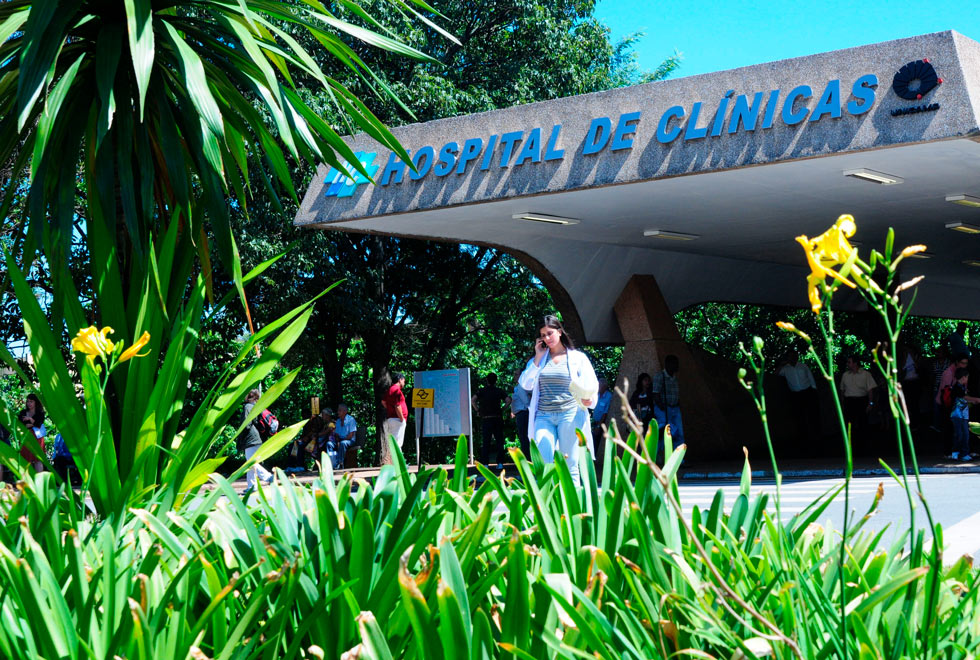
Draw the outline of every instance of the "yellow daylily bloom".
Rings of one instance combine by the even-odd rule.
[[[112,327],[106,327],[100,330],[93,326],[89,327],[78,331],[76,337],[72,339],[71,344],[74,351],[80,352],[85,354],[88,360],[93,361],[97,356],[105,361],[112,352],[114,348],[114,343],[108,339],[107,335],[113,333]]]
[[[142,357],[148,355],[149,351],[145,353],[139,353],[139,350],[148,343],[150,339],[150,334],[145,330],[138,340],[121,354],[118,360],[118,363],[124,362],[134,357]]]
[[[841,215],[833,226],[822,234],[812,239],[803,234],[795,239],[803,246],[811,274],[807,277],[808,287],[808,296],[813,312],[818,314],[822,306],[819,287],[827,277],[837,280],[849,287],[856,288],[855,283],[840,275],[833,267],[845,264],[856,251],[848,240],[856,231],[856,223],[851,215]]]
[[[811,340],[807,334],[795,327],[795,325],[791,323],[782,321],[776,321],[776,326],[785,331],[794,333],[809,343]]]
[[[924,251],[928,248],[924,245],[919,244],[906,247],[901,253],[901,257],[905,258]]]

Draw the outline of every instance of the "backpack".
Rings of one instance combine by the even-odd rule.
[[[266,439],[276,434],[279,428],[279,420],[266,408],[253,422],[261,437]]]
[[[946,409],[952,409],[955,401],[954,399],[952,386],[945,386],[942,391],[940,399],[942,406]]]

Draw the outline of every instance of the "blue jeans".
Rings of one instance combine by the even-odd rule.
[[[675,449],[684,443],[684,435],[681,416],[681,412],[679,406],[668,406],[666,411],[655,405],[654,408],[654,416],[658,423],[660,436],[658,442],[658,447],[657,451],[658,457],[664,450],[664,429],[667,424],[670,425],[672,440],[672,448]]]
[[[356,439],[350,440],[328,440],[326,443],[325,452],[330,460],[334,470],[343,468],[344,458],[348,449],[355,444]]]
[[[955,417],[951,419],[953,431],[953,451],[958,452],[961,457],[968,454],[970,450],[969,437],[969,419]]]
[[[534,439],[545,463],[553,463],[556,445],[559,452],[564,456],[570,472],[573,483],[577,486],[581,485],[576,447],[577,443],[576,429],[581,429],[585,434],[589,428],[588,411],[577,407],[568,411],[554,412],[545,412],[537,411],[535,418],[534,431]]]

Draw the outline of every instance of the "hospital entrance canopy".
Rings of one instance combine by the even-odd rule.
[[[295,219],[295,225],[496,246],[524,260],[549,287],[565,314],[588,344],[624,341],[612,307],[633,274],[653,275],[671,312],[707,300],[807,306],[804,256],[794,236],[820,234],[844,212],[855,216],[862,251],[881,246],[888,226],[895,227],[898,245],[926,243],[929,258],[906,261],[905,274],[925,276],[915,306],[916,313],[980,319],[980,44],[950,31],[816,55],[406,126],[393,131],[412,157],[417,173],[364,134],[347,140],[376,183],[321,165]],[[859,308],[860,300],[842,298],[843,307]]]

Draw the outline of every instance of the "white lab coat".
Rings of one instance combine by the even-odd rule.
[[[585,391],[591,391],[592,395],[582,398],[591,400],[589,409],[594,408],[597,402],[598,392],[598,381],[593,368],[587,356],[581,351],[570,349],[567,353],[568,366],[572,379],[579,383]],[[532,392],[529,408],[528,437],[533,439],[535,435],[535,420],[539,396],[539,391],[537,384],[539,374],[551,357],[550,352],[546,352],[539,364],[535,364],[533,356],[528,362],[525,369],[519,377],[519,386]],[[581,430],[587,436],[590,454],[594,455],[594,448],[587,416],[586,422]],[[580,409],[586,409],[580,399],[579,404]]]

